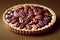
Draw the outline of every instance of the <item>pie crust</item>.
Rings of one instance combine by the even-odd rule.
[[[11,30],[11,31],[21,34],[25,34],[30,35],[42,33],[49,30],[50,29],[51,29],[56,20],[56,13],[55,15],[54,11],[47,7],[42,5],[34,4],[21,4],[14,6],[6,10],[3,15],[3,20],[8,26],[9,24],[9,26]],[[19,7],[26,6],[28,6],[26,5],[33,6],[31,5],[36,6],[42,7],[48,10],[49,10],[49,12],[53,15],[52,18],[51,22],[47,25],[44,26],[44,27],[36,29],[37,30],[30,30],[20,29],[15,27],[11,27],[13,26],[5,20],[7,19],[5,19],[7,11],[13,8],[16,9]]]

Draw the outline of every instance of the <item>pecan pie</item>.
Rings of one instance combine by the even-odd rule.
[[[41,5],[35,4],[19,4],[21,5],[17,5],[10,8],[5,11],[3,15],[3,20],[8,26],[9,24],[9,26],[13,32],[15,32],[21,34],[29,34],[27,35],[34,34],[38,34],[46,31],[50,29],[55,22],[56,20],[56,16],[54,12],[49,8]]]

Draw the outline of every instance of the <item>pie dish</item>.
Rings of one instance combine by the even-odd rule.
[[[53,24],[55,23],[56,19],[56,13],[55,15],[54,11],[47,7],[42,5],[34,4],[20,4],[15,6],[14,6],[6,10],[3,15],[3,20],[8,26],[9,24],[10,29],[14,32],[21,34],[25,34],[30,35],[42,33],[49,30],[50,29],[51,29]]]

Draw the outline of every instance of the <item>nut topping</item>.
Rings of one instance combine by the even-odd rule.
[[[32,26],[31,28],[31,25],[27,24],[26,27],[26,29],[31,30]]]
[[[23,19],[20,17],[19,18],[19,22],[22,23],[23,23]]]
[[[38,29],[37,28],[37,27],[34,23],[32,26],[32,30]]]
[[[48,10],[43,8],[44,7],[34,6],[24,6],[20,7],[19,9],[19,7],[15,9],[12,9],[7,12],[6,17],[7,22],[12,23],[13,24],[17,22],[16,27],[20,28],[21,29],[27,28],[25,29],[29,30],[33,30],[44,27],[44,26],[49,24],[50,23],[52,19],[52,15]]]

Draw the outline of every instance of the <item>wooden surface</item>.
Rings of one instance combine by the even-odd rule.
[[[60,1],[60,0],[0,0],[0,40],[60,40],[60,3],[59,5]],[[48,7],[52,9],[53,11],[54,9],[54,13],[55,12],[57,16],[57,20],[52,29],[47,32],[37,35],[33,36],[35,35],[32,36],[31,34],[31,36],[25,35],[20,35],[13,32],[9,30],[8,26],[4,23],[2,19],[2,14],[3,16],[4,11],[12,6],[19,4],[23,4],[24,3],[29,3],[30,4],[31,3],[43,5]]]

